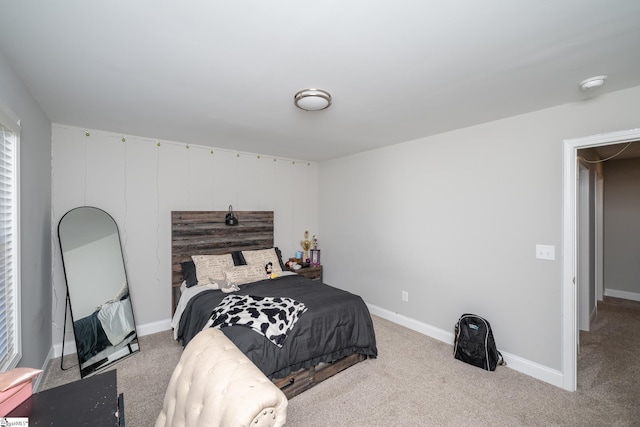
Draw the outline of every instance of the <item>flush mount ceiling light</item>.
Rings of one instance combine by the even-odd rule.
[[[607,77],[606,75],[600,75],[602,76],[597,76],[593,77],[583,80],[580,84],[581,89],[584,90],[590,90],[599,87],[603,85]]]
[[[332,97],[328,92],[318,89],[305,89],[298,92],[294,95],[294,103],[299,108],[306,111],[319,111],[328,108],[332,102]]]

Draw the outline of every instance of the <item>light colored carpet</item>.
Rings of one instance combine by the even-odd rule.
[[[375,316],[374,321],[380,357],[362,362],[290,400],[287,417],[289,426],[640,426],[640,303],[607,298],[599,306],[598,316],[590,332],[581,334],[581,352],[579,356],[578,391],[570,393],[505,367],[498,367],[495,372],[487,372],[453,359],[451,346]],[[183,348],[172,339],[171,331],[140,337],[141,352],[115,365],[118,375],[118,390],[124,393],[126,421],[129,427],[152,426],[161,408],[165,389]],[[77,368],[61,372],[56,358],[44,374],[42,390],[79,379]],[[499,347],[501,337],[495,337]]]

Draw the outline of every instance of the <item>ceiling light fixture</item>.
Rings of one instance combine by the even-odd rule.
[[[580,84],[581,89],[584,90],[590,90],[599,87],[603,85],[607,77],[606,75],[600,75],[602,76],[597,76],[593,77],[583,80]]]
[[[298,92],[294,95],[294,103],[299,108],[306,111],[319,111],[328,108],[332,102],[332,96],[327,92],[320,89],[305,89]]]

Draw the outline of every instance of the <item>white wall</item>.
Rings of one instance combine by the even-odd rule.
[[[119,227],[125,253],[125,261],[136,322],[142,335],[168,328],[171,310],[170,211],[175,210],[227,210],[230,203],[235,210],[273,210],[275,214],[275,244],[281,248],[285,257],[292,256],[299,247],[305,230],[318,235],[317,206],[317,163],[244,153],[239,153],[205,147],[138,137],[124,136],[116,133],[54,125],[52,149],[52,228],[54,257],[53,266],[53,343],[61,343],[64,312],[65,284],[57,238],[57,223],[69,209],[85,205],[101,208],[113,216]],[[73,341],[69,321],[66,340]]]
[[[51,319],[51,244],[50,226],[51,192],[50,158],[51,154],[51,123],[13,69],[9,65],[3,53],[0,51],[0,108],[10,110],[21,123],[19,163],[21,268],[20,273],[21,312],[20,322],[22,342],[22,358],[17,365],[22,367],[43,368],[51,347],[51,337],[49,326]]]
[[[538,369],[559,372],[562,368],[562,288],[562,140],[640,126],[640,87],[587,100],[454,131],[439,135],[321,163],[319,171],[319,224],[322,231],[324,276],[328,283],[359,294],[369,303],[385,312],[405,318],[424,329],[451,335],[455,321],[466,311],[487,317],[492,324],[499,349]],[[535,258],[535,244],[555,245],[556,261],[546,261]],[[409,302],[400,301],[403,289],[409,293]]]
[[[604,244],[604,282],[607,295],[640,300],[640,159],[622,159],[605,162],[604,197],[605,201],[604,206],[605,229]]]

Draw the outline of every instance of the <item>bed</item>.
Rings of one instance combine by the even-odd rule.
[[[273,241],[273,211],[253,211],[235,212],[240,224],[227,227],[224,222],[226,211],[173,211],[172,216],[172,322],[175,338],[180,340],[185,346],[204,328],[221,319],[235,319],[239,316],[222,316],[223,308],[233,304],[231,312],[237,313],[238,303],[287,302],[289,306],[276,315],[283,319],[285,310],[295,318],[291,327],[279,325],[283,333],[270,335],[246,324],[225,323],[221,330],[252,362],[290,398],[354,364],[377,355],[376,339],[370,314],[363,300],[359,296],[285,270],[282,258]],[[255,254],[276,255],[274,276],[250,276],[232,292],[224,292],[211,283],[194,285],[191,277],[191,286],[187,286],[187,277],[193,273],[183,269],[199,256],[224,257],[227,263],[229,255],[234,263],[224,270],[229,274],[256,267]],[[197,271],[205,271],[201,263]],[[234,275],[227,275],[229,283]]]

